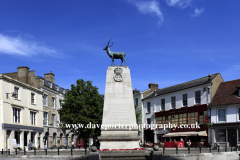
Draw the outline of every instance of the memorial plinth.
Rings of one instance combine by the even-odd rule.
[[[136,117],[134,103],[132,90],[132,86],[130,72],[129,68],[126,66],[109,66],[107,70],[106,82],[105,91],[104,104],[102,124],[104,126],[111,125],[112,127],[107,129],[103,128],[101,130],[101,135],[98,139],[100,140],[100,149],[128,149],[139,148],[138,140],[141,138],[138,136],[138,132],[137,128],[133,128],[129,129],[128,125],[129,126],[136,124]]]

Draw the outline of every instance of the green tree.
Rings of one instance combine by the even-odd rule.
[[[93,86],[91,81],[86,81],[86,83],[83,79],[79,79],[76,83],[76,87],[73,83],[71,86],[71,90],[70,90],[65,94],[65,98],[63,101],[62,108],[58,111],[60,115],[60,122],[61,120],[60,126],[65,127],[67,126],[64,124],[82,124],[86,127],[81,127],[72,125],[68,128],[66,129],[70,129],[74,134],[78,135],[78,139],[84,139],[85,143],[87,139],[91,137],[95,139],[101,134],[101,128],[96,126],[91,126],[91,128],[87,128],[91,122],[91,124],[102,124],[103,106],[104,99],[103,95],[100,95],[96,86]]]
[[[139,120],[140,122],[140,117],[141,113],[137,113],[137,107],[139,106],[135,105],[135,109],[136,117],[136,121],[137,125]]]

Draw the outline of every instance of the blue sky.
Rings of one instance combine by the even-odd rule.
[[[99,87],[99,92],[103,94],[105,89],[106,70],[111,63],[111,60],[103,49],[111,37],[113,44],[110,51],[121,52],[125,52],[128,65],[131,71],[133,89],[136,88],[141,91],[148,88],[148,83],[158,83],[160,88],[166,87],[206,76],[210,73],[214,74],[220,72],[225,81],[239,79],[240,66],[239,62],[240,44],[240,12],[239,8],[240,4],[239,0],[226,1],[212,0],[67,0],[0,0],[0,73],[16,72],[18,66],[27,66],[36,71],[36,75],[44,77],[44,73],[52,71],[55,75],[55,83],[65,88],[70,88],[70,85],[75,83],[77,79],[91,80],[95,86]],[[115,64],[120,64],[120,60],[115,60]]]

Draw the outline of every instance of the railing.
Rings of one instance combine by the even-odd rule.
[[[24,146],[24,149],[22,150],[16,149],[12,150],[8,149],[9,150],[5,151],[2,148],[1,155],[9,156],[7,155],[80,155],[85,155],[85,150],[86,149],[78,147],[80,148],[60,147],[52,149],[39,149],[39,150],[35,148],[27,151]]]
[[[2,148],[1,155],[7,155],[5,156],[12,155],[85,155],[85,149],[83,148],[61,147],[49,149],[39,149],[37,150],[36,148],[31,150],[26,151],[25,146],[23,150],[21,150],[17,149],[13,150],[12,149],[10,153],[10,149],[9,149],[5,151]],[[216,148],[212,149],[210,145],[209,147],[195,147],[177,148],[179,147],[173,148],[168,148],[162,147],[164,148],[159,148],[158,152],[162,152],[163,155],[180,154],[187,154],[206,153],[211,153],[228,152],[239,151],[240,149],[238,146],[233,148],[234,147],[229,147],[229,148],[226,146],[222,148],[221,149],[218,145]],[[111,149],[101,149],[103,150],[98,150],[104,152],[115,151],[113,152],[123,151],[124,149],[118,149],[120,150],[115,149],[109,150]],[[142,148],[138,150],[149,150],[149,152],[153,149],[149,148]],[[126,152],[127,151],[131,149],[129,149],[125,149]]]

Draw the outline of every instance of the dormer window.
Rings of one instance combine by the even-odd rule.
[[[240,86],[238,89],[238,97],[240,97]]]

